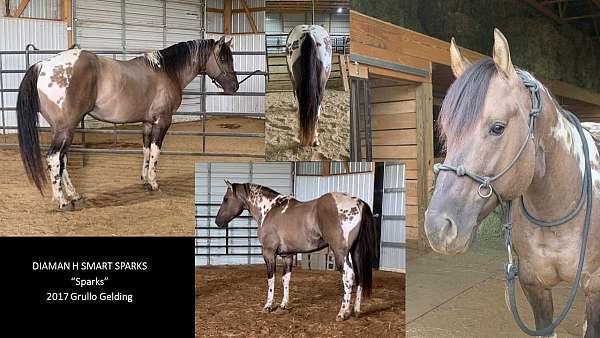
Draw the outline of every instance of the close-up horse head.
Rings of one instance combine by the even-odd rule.
[[[228,180],[224,180],[227,185],[227,190],[222,203],[215,219],[216,226],[223,228],[228,226],[229,222],[238,216],[243,212],[244,208],[244,200],[240,198],[236,195],[236,184],[231,184]]]
[[[233,38],[226,42],[223,35],[212,48],[212,52],[207,61],[205,68],[206,73],[218,87],[222,88],[225,94],[229,95],[235,93],[239,88],[239,83],[234,68],[233,55],[231,50]]]
[[[478,224],[499,205],[499,199],[511,200],[519,196],[531,183],[536,170],[543,170],[543,158],[537,157],[536,147],[529,135],[529,115],[532,109],[532,100],[529,91],[524,85],[512,63],[507,40],[497,28],[494,32],[493,58],[486,58],[472,64],[464,57],[452,38],[451,47],[451,67],[456,79],[450,87],[442,104],[438,124],[440,139],[445,141],[446,156],[442,166],[454,168],[450,170],[440,170],[436,179],[434,192],[425,216],[425,231],[431,246],[436,252],[447,254],[459,254],[467,251],[477,231]],[[494,179],[493,185],[484,179]]]

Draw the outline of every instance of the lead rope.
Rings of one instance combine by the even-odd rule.
[[[581,198],[576,209],[571,214],[556,221],[546,221],[540,220],[532,216],[527,210],[521,197],[521,203],[524,213],[528,219],[535,224],[545,227],[551,227],[565,223],[574,218],[581,210],[584,197],[587,202],[586,205],[579,259],[575,280],[571,287],[569,295],[563,308],[558,317],[548,327],[538,330],[532,330],[527,327],[519,315],[516,302],[515,289],[514,283],[518,273],[517,266],[511,262],[512,240],[512,219],[510,214],[511,204],[507,202],[508,215],[505,214],[503,228],[505,232],[505,239],[509,256],[509,262],[506,268],[506,287],[510,309],[517,324],[522,331],[531,336],[548,336],[552,334],[557,326],[565,319],[573,304],[581,279],[588,239],[593,198],[591,171],[589,160],[589,150],[586,138],[578,119],[571,112],[565,112],[570,122],[574,124],[582,141],[584,154],[585,165],[584,176],[582,179],[582,191]]]
[[[481,175],[466,169],[462,165],[454,166],[439,163],[434,165],[433,170],[436,176],[441,171],[452,171],[459,177],[466,176],[479,183],[478,194],[485,199],[490,197],[494,193],[502,209],[502,228],[505,235],[505,245],[507,249],[508,262],[505,266],[506,278],[506,296],[508,305],[519,328],[525,333],[531,336],[547,336],[553,333],[554,329],[564,320],[573,304],[581,278],[589,234],[592,205],[592,189],[591,170],[589,160],[589,149],[586,137],[579,121],[575,115],[565,110],[566,119],[576,127],[583,146],[585,166],[580,197],[576,208],[566,216],[556,220],[548,221],[537,219],[527,210],[522,194],[520,198],[521,206],[527,219],[534,224],[545,227],[551,227],[563,224],[575,218],[580,212],[583,206],[583,202],[587,200],[580,252],[580,256],[575,280],[566,303],[557,319],[547,327],[539,330],[530,330],[522,320],[517,310],[514,282],[518,275],[518,267],[514,260],[512,249],[513,242],[512,237],[512,201],[503,202],[499,193],[493,188],[492,183],[510,170],[520,157],[529,141],[534,139],[535,123],[542,109],[542,103],[539,88],[539,84],[528,72],[517,70],[518,75],[531,94],[532,110],[529,117],[528,134],[515,156],[504,169],[492,177]]]

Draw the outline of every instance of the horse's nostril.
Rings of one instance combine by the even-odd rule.
[[[458,235],[458,231],[456,223],[450,218],[449,217],[445,217],[440,221],[444,222],[440,228],[440,237],[448,244],[453,243],[456,239]]]

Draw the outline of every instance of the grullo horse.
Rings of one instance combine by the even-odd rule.
[[[38,131],[38,111],[51,126],[52,139],[46,158],[51,182],[53,196],[61,210],[70,210],[80,198],[70,179],[67,168],[67,154],[77,125],[88,114],[101,121],[116,123],[143,122],[143,161],[141,178],[145,186],[153,190],[158,190],[156,169],[163,140],[172,120],[172,113],[178,109],[182,99],[182,90],[200,73],[205,73],[228,94],[238,91],[239,85],[233,66],[233,58],[229,43],[222,37],[218,42],[212,39],[181,42],[161,50],[152,52],[127,61],[120,61],[98,56],[90,52],[78,49],[70,49],[30,66],[20,85],[17,102],[18,136],[22,160],[28,177],[42,193],[47,180],[41,158]]]

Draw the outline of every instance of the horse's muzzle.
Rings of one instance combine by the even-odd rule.
[[[425,217],[424,229],[430,245],[435,252],[448,255],[454,255],[466,252],[470,243],[470,236],[466,234],[467,240],[464,240],[464,234],[460,233],[458,225],[452,217],[444,213],[440,213],[435,211],[427,210]]]

